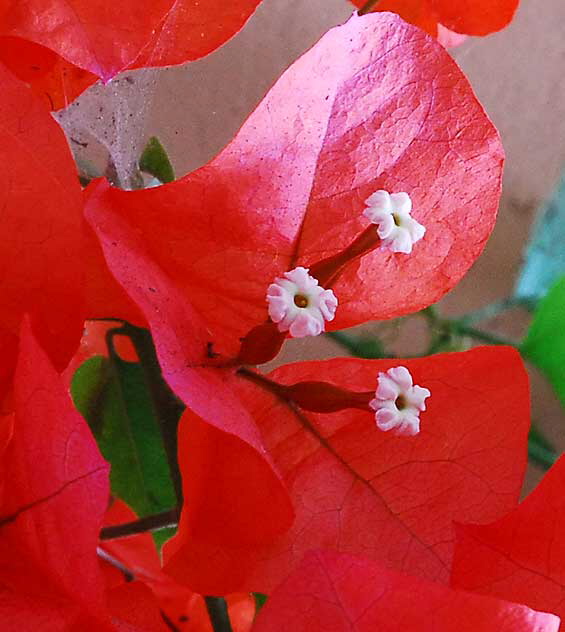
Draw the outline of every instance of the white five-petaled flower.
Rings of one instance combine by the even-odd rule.
[[[418,222],[410,215],[412,208],[412,201],[408,194],[404,192],[390,194],[383,190],[378,190],[365,200],[367,207],[362,214],[373,223],[377,225],[377,233],[382,241],[382,247],[391,251],[409,254],[412,250],[413,244],[422,239],[426,231],[425,227]]]
[[[411,436],[418,434],[420,427],[419,413],[426,409],[425,400],[431,394],[428,389],[413,384],[412,376],[406,367],[399,366],[390,369],[384,373],[379,372],[375,398],[370,402],[370,406],[375,412],[375,417],[378,428],[384,431],[394,430],[395,434]]]
[[[317,280],[308,274],[309,270],[303,267],[298,267],[284,274],[284,278],[276,278],[274,283],[270,285],[267,292],[268,310],[270,318],[278,325],[278,329],[282,332],[289,331],[290,335],[297,338],[317,335],[323,332],[325,328],[325,321],[333,320],[338,302],[332,290],[327,290],[319,286]]]

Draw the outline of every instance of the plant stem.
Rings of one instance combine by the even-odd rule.
[[[207,609],[214,632],[233,632],[228,613],[227,606],[225,599],[221,597],[205,596],[205,601]]]
[[[173,527],[177,525],[180,514],[179,510],[177,508],[151,515],[129,522],[102,528],[99,536],[101,540],[109,540],[157,530],[169,527]]]
[[[326,335],[340,345],[349,351],[352,356],[368,359],[372,359],[388,357],[394,356],[386,351],[380,339],[376,336],[371,338],[365,337],[358,337],[352,336],[340,331],[328,332]]]
[[[500,336],[479,330],[460,321],[448,321],[452,331],[457,334],[470,337],[490,344],[511,346],[515,348],[519,346],[514,342]]]
[[[530,460],[546,470],[552,467],[558,456],[551,451],[545,448],[538,443],[530,440],[528,442],[528,456]]]
[[[358,11],[359,16],[360,15],[364,15],[374,9],[379,4],[380,0],[368,0]]]
[[[514,297],[510,297],[502,300],[496,301],[474,311],[466,313],[460,320],[467,325],[470,325],[494,318],[505,311],[514,307],[522,307],[525,309],[531,309],[531,303],[523,299],[519,299]]]
[[[130,582],[135,580],[135,575],[132,570],[128,568],[117,559],[101,547],[97,547],[97,555],[120,571],[123,574],[126,581]]]

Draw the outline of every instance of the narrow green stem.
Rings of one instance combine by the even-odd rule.
[[[333,332],[328,332],[326,335],[334,341],[349,351],[352,355],[356,356],[358,351],[358,344],[357,340],[346,334],[340,331]]]
[[[233,632],[228,613],[227,606],[225,599],[221,597],[206,596],[205,601],[207,609],[214,632]]]
[[[474,311],[466,313],[460,320],[467,325],[475,324],[484,321],[489,320],[510,309],[516,307],[522,307],[526,309],[531,309],[531,303],[523,299],[519,299],[514,297],[498,300]]]
[[[516,343],[506,338],[477,329],[460,321],[448,321],[451,329],[456,334],[470,337],[480,341],[495,345],[505,345],[515,347],[519,346]]]
[[[368,0],[358,11],[359,16],[360,15],[364,15],[374,9],[379,4],[380,0]]]
[[[551,451],[545,448],[538,443],[530,440],[528,442],[528,456],[530,460],[546,470],[552,467],[558,457]]]
[[[353,356],[368,359],[372,359],[388,357],[394,357],[386,351],[380,340],[376,337],[368,338],[352,336],[340,331],[328,332],[326,335],[344,348]]]

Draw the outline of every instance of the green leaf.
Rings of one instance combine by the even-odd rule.
[[[515,297],[521,300],[534,302],[544,297],[556,280],[565,274],[565,174],[557,189],[550,200],[542,208],[526,249],[523,266],[515,288]]]
[[[256,612],[256,616],[265,604],[268,598],[268,596],[264,594],[256,592],[253,592],[252,594],[255,600]]]
[[[151,137],[142,153],[139,162],[139,166],[140,170],[154,176],[162,183],[167,183],[173,181],[175,177],[173,168],[168,156],[164,148],[157,137]]]
[[[521,350],[525,358],[541,369],[548,378],[564,406],[565,404],[565,277],[555,284],[548,294],[539,304],[527,335],[521,346]]]
[[[78,369],[73,377],[71,391],[76,406],[89,423],[103,455],[111,464],[110,480],[112,492],[127,503],[140,517],[174,507],[176,502],[173,486],[158,424],[144,379],[142,367],[136,363],[126,362],[117,357],[109,360],[99,355],[88,360]]]

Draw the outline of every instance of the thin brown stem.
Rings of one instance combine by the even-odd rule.
[[[274,381],[262,374],[245,367],[241,367],[237,370],[237,374],[252,382],[258,384],[261,388],[279,396],[285,398],[286,387]]]
[[[121,562],[101,547],[97,547],[97,553],[98,557],[105,561],[113,566],[123,574],[126,581],[130,582],[135,580],[135,575],[133,571],[127,567]]]
[[[359,16],[360,15],[364,15],[375,9],[378,4],[379,4],[380,0],[368,0],[358,11]]]
[[[212,596],[205,596],[205,602],[206,606],[214,632],[233,632],[228,613],[227,604],[224,598]]]
[[[100,532],[100,540],[109,540],[157,530],[169,527],[173,527],[177,526],[180,515],[179,509],[175,508],[125,523],[110,526],[102,528]]]

